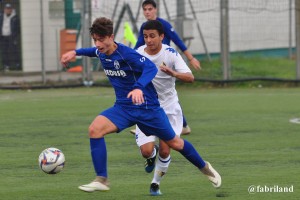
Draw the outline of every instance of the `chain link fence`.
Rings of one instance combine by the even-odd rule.
[[[264,78],[290,80],[300,80],[297,74],[296,49],[296,23],[297,13],[296,0],[172,0],[157,0],[159,16],[171,22],[175,30],[179,33],[193,55],[197,57],[202,63],[202,72],[195,72],[195,77],[200,80],[228,80],[256,78]],[[4,17],[7,5],[14,12],[14,16],[19,22],[19,29],[11,31],[19,31],[16,36],[11,33],[11,46],[4,42],[3,30],[1,26],[0,84],[7,84],[11,82],[41,82],[45,84],[59,81],[63,84],[69,84],[69,80],[75,81],[79,84],[91,84],[101,76],[101,67],[96,59],[88,59],[79,57],[71,63],[71,70],[62,69],[59,61],[61,54],[69,50],[92,45],[87,28],[95,18],[103,16],[110,18],[114,21],[116,41],[131,46],[133,45],[124,37],[125,27],[129,27],[136,36],[140,26],[145,20],[141,6],[142,0],[0,0],[0,6],[1,12],[0,25],[7,24],[8,17]],[[260,66],[264,63],[269,66]]]

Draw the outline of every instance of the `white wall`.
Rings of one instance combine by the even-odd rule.
[[[41,27],[43,24],[44,39],[43,37],[44,53],[44,66],[47,71],[56,71],[59,67],[59,31],[65,26],[64,22],[64,18],[50,18],[49,11],[49,0],[43,0],[43,6],[42,10],[43,16],[43,20],[41,24],[41,0],[20,0],[21,18],[22,44],[23,72],[38,72],[42,70],[42,58]]]
[[[229,7],[230,51],[241,51],[278,48],[287,48],[289,43],[289,0],[240,0],[229,0]],[[208,51],[212,53],[220,53],[220,0],[181,0],[185,5],[186,18],[193,18],[192,9],[188,2],[192,2],[193,10],[195,11]],[[92,0],[94,6],[93,13],[93,17],[101,15],[111,17],[115,8],[116,3],[119,2],[114,20],[116,22],[123,6],[126,3],[130,4],[134,17],[139,9],[138,27],[145,21],[142,10],[138,8],[139,0]],[[194,54],[201,54],[205,53],[202,41],[198,32],[195,19],[193,26],[193,31],[194,39],[190,42],[189,50]],[[173,0],[168,0],[166,9],[162,1],[160,0],[160,17],[167,19],[167,10],[172,22],[176,19],[177,12],[176,7],[177,1]],[[123,23],[130,20],[127,14],[122,19],[122,23],[115,40],[122,41],[122,35]],[[294,13],[293,11],[292,30],[292,38],[293,46],[295,45],[294,20]]]
[[[21,29],[22,37],[21,35],[22,41],[22,56],[23,72],[41,71],[41,44],[40,46],[41,40],[41,32],[40,28],[41,24],[40,11],[40,4],[38,0],[29,0],[25,1],[20,1]]]

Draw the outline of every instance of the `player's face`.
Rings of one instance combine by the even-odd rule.
[[[162,41],[164,37],[164,34],[159,35],[158,31],[156,30],[143,30],[144,39],[145,43],[147,46],[147,50],[148,50],[153,54],[154,54],[158,53],[161,49],[162,45]]]
[[[157,9],[150,4],[147,4],[149,5],[145,5],[143,8],[143,11],[144,15],[147,20],[155,20],[156,18],[157,13]]]
[[[112,54],[115,49],[114,46],[114,35],[108,36],[100,36],[96,34],[94,34],[93,33],[92,38],[96,47],[99,51],[101,53],[107,54],[108,55]]]

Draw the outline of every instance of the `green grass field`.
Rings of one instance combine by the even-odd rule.
[[[209,160],[222,176],[223,184],[221,189],[215,190],[204,176],[178,153],[172,151],[172,162],[168,172],[161,184],[162,197],[151,197],[148,192],[152,174],[145,174],[143,167],[144,161],[141,157],[133,135],[129,134],[129,129],[119,134],[111,134],[106,137],[108,152],[108,161],[111,190],[106,192],[85,193],[76,188],[80,185],[90,182],[95,177],[91,161],[87,131],[89,124],[100,111],[112,105],[114,101],[114,94],[111,88],[90,88],[4,91],[0,91],[0,158],[1,162],[0,179],[0,199],[6,200],[33,199],[44,200],[57,199],[72,200],[97,199],[118,200],[161,199],[184,200],[235,199],[239,200],[252,199],[276,200],[287,199],[300,199],[300,124],[293,124],[288,121],[292,118],[300,118],[300,88],[207,89],[186,87],[181,86],[178,90],[185,114],[192,129],[192,134],[183,137],[193,143],[204,159]],[[39,169],[37,160],[41,150],[53,146],[63,150],[66,157],[66,165],[64,170],[56,175],[47,175]],[[293,192],[287,193],[276,192],[249,194],[248,189],[251,185],[265,187],[293,187]]]
[[[249,78],[257,77],[264,78],[277,78],[295,80],[296,76],[296,64],[295,60],[279,57],[274,57],[252,56],[247,57],[240,55],[234,55],[230,58],[231,66],[231,75],[232,79]],[[218,79],[222,80],[223,78],[222,65],[220,59],[215,58],[210,62],[206,59],[201,59],[201,63],[202,69],[201,71],[193,71],[195,78],[201,78]]]

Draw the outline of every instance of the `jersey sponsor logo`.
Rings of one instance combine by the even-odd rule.
[[[110,70],[104,69],[105,74],[108,76],[113,76],[126,77],[127,76],[125,72],[126,71],[120,70]]]
[[[177,57],[177,51],[174,49],[170,47],[169,47],[167,48],[166,49],[166,50],[172,52],[170,53],[175,53]]]
[[[140,62],[143,62],[147,59],[145,57],[141,57],[140,60]]]
[[[118,61],[116,59],[114,62],[114,66],[116,70],[117,68],[117,70],[120,69],[120,65]]]
[[[105,61],[109,62],[113,62],[112,61],[111,59],[105,59]]]

